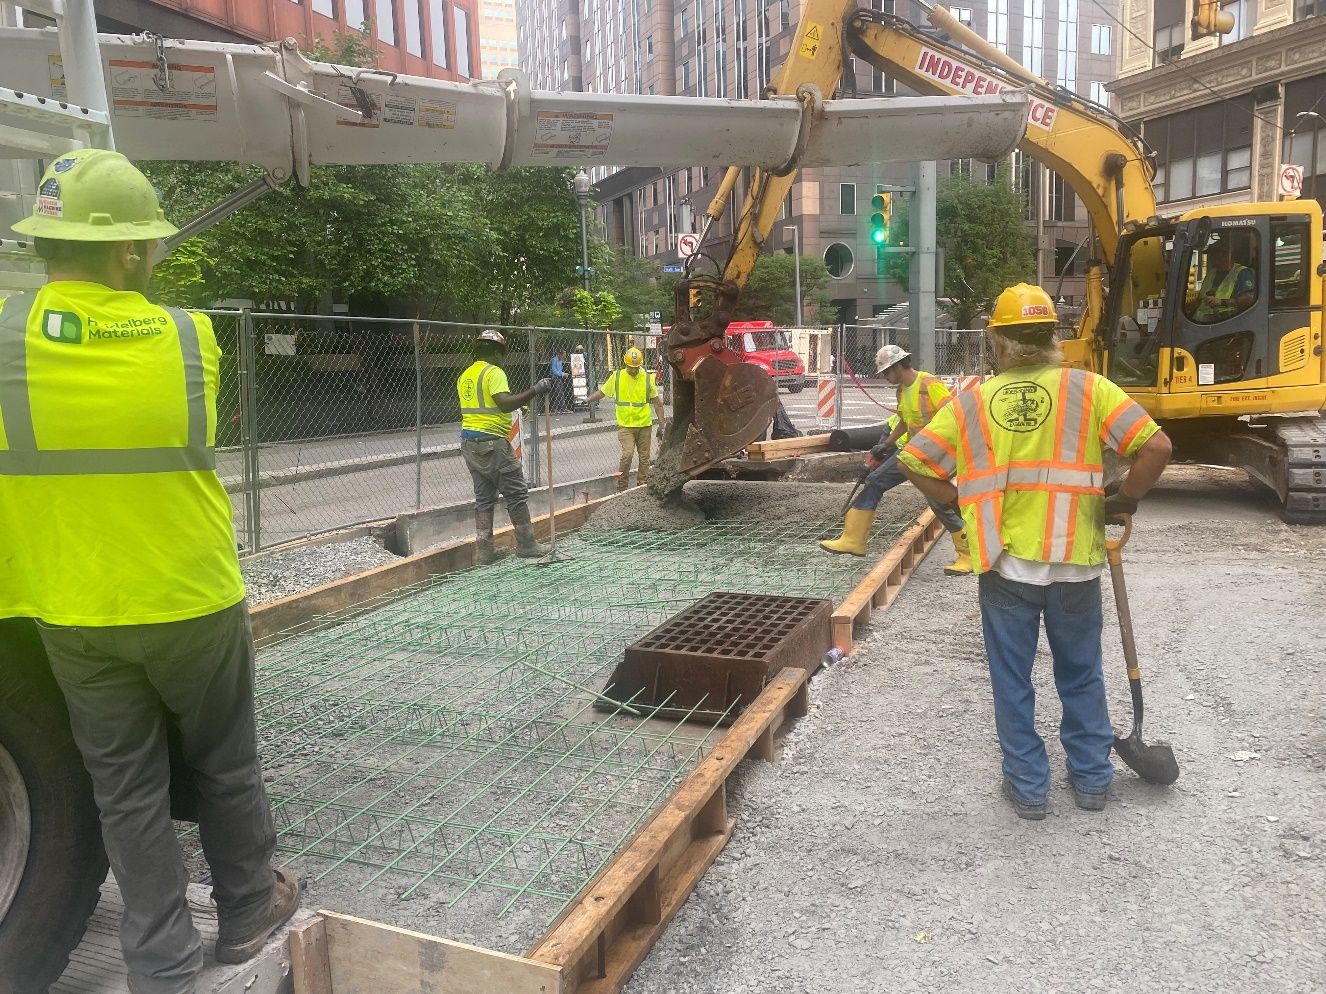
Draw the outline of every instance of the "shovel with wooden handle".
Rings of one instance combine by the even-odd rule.
[[[1159,742],[1148,746],[1142,739],[1144,709],[1140,668],[1138,662],[1123,570],[1122,550],[1131,536],[1132,517],[1126,514],[1123,518],[1123,534],[1119,539],[1106,538],[1106,553],[1112,581],[1132,699],[1133,721],[1131,732],[1125,739],[1115,735],[1114,749],[1121,759],[1143,779],[1149,782],[1165,785],[1173,784],[1181,773],[1172,749],[1168,744]]]

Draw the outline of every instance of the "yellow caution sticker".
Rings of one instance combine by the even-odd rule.
[[[808,23],[803,35],[799,51],[801,56],[812,60],[817,58],[821,47],[823,30],[819,24],[813,21]]]

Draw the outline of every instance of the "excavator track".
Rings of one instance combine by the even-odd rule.
[[[1318,416],[1314,418],[1295,418],[1285,419],[1275,426],[1275,436],[1282,448],[1284,463],[1284,488],[1279,490],[1283,497],[1281,516],[1286,522],[1294,524],[1326,524],[1326,417]]]

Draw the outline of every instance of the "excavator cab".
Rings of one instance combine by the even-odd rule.
[[[1321,280],[1317,273],[1321,241],[1321,211],[1315,201],[1210,209],[1135,228],[1121,238],[1102,338],[1108,376],[1131,392],[1154,416],[1169,419],[1315,409],[1321,378],[1320,337]]]

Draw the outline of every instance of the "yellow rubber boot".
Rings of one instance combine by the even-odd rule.
[[[956,555],[955,561],[944,569],[947,575],[970,575],[973,571],[970,556],[969,546],[965,530],[950,534]]]
[[[842,534],[837,540],[824,540],[819,543],[822,548],[829,552],[850,554],[860,556],[864,554],[876,511],[851,508],[846,515]]]

